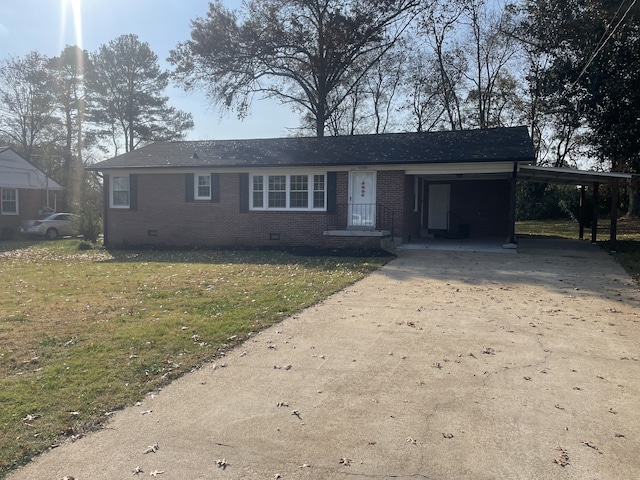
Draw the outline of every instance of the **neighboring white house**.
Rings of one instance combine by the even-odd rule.
[[[5,238],[10,237],[19,230],[20,222],[26,219],[31,219],[42,213],[56,211],[58,206],[62,204],[62,193],[63,187],[34,166],[9,147],[0,147],[0,237]]]

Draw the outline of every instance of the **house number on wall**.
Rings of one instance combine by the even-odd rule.
[[[361,197],[365,197],[366,190],[366,186],[365,181],[362,181],[361,186]]]

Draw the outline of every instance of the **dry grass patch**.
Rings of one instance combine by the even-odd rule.
[[[79,240],[64,240],[55,242],[0,243],[0,274],[3,280],[0,304],[0,476],[68,437],[75,438],[101,424],[110,412],[133,403],[149,392],[220,354],[253,333],[313,304],[362,277],[387,261],[383,258],[301,257],[279,252],[198,251],[186,252],[107,252],[103,250],[78,250]]]

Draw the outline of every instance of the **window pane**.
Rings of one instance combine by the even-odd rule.
[[[276,176],[269,176],[269,192],[276,191],[286,191],[286,176],[282,175]]]
[[[116,191],[120,191],[129,190],[129,177],[114,177],[113,180],[113,190]]]
[[[305,175],[292,175],[290,178],[290,187],[291,191],[308,191],[308,177]]]
[[[290,175],[290,208],[308,208],[308,176],[304,175]]]
[[[1,199],[2,203],[1,208],[2,213],[8,214],[11,213],[17,213],[17,189],[2,189],[2,195]]]
[[[325,176],[323,175],[314,175],[314,191],[324,191],[325,189]]]
[[[129,206],[130,202],[129,193],[129,179],[128,175],[123,177],[113,177],[113,188],[112,192],[113,206],[118,206],[123,207]]]
[[[118,192],[114,191],[113,194],[113,204],[117,206],[128,206],[129,204],[129,193],[128,191],[124,192]]]
[[[314,183],[313,204],[313,208],[325,208],[325,175],[314,175]]]
[[[264,176],[254,176],[253,179],[252,204],[252,208],[264,208]]]
[[[269,176],[268,184],[269,182],[268,205],[269,208],[286,208],[286,176],[283,175]]]
[[[308,208],[308,192],[290,192],[290,208]]]
[[[198,176],[197,179],[198,184],[197,187],[197,198],[211,198],[211,178],[209,174],[204,176]]]
[[[286,192],[269,192],[268,196],[269,200],[268,208],[286,208]]]

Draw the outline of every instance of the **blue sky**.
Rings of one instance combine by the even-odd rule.
[[[190,21],[198,17],[205,17],[208,10],[208,0],[0,0],[0,58],[11,56],[22,56],[34,50],[50,56],[57,56],[66,45],[78,45],[90,52],[120,35],[134,33],[156,53],[163,68],[169,69],[170,65],[166,61],[170,51],[180,42],[190,38]],[[191,113],[195,122],[195,129],[188,134],[188,139],[195,140],[280,137],[289,135],[287,128],[296,128],[299,124],[298,118],[289,109],[271,101],[254,101],[250,117],[240,122],[232,112],[221,118],[218,111],[208,108],[207,98],[200,94],[187,94],[179,88],[172,88],[167,91],[172,106]],[[241,0],[222,0],[227,7],[234,9],[241,5]]]

